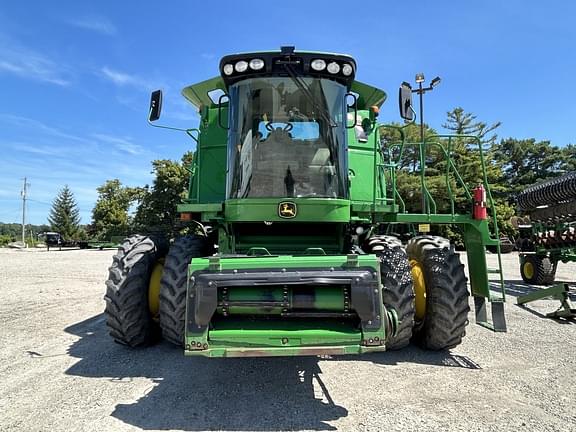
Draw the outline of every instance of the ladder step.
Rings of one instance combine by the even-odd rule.
[[[500,274],[502,273],[500,269],[487,269],[487,273],[490,274]]]

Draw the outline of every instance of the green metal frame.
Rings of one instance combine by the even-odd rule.
[[[546,289],[542,289],[526,295],[518,297],[517,304],[521,305],[546,298],[550,298],[561,301],[561,305],[556,311],[546,314],[547,317],[556,319],[561,318],[565,319],[568,318],[576,318],[576,309],[572,307],[569,296],[570,292],[569,285],[566,283],[562,283]]]
[[[506,331],[506,325],[503,305],[506,296],[502,268],[499,234],[494,202],[487,176],[484,149],[479,137],[470,135],[431,135],[422,142],[408,143],[404,131],[406,126],[402,127],[380,124],[375,129],[385,128],[394,129],[400,133],[400,141],[389,146],[391,150],[397,149],[397,157],[393,159],[382,154],[382,161],[375,166],[384,179],[379,181],[385,185],[387,178],[391,191],[388,195],[382,194],[382,198],[386,203],[400,208],[399,213],[386,213],[378,215],[377,221],[388,223],[421,224],[454,224],[462,226],[468,261],[471,289],[475,301],[476,321],[479,325],[497,331]],[[491,232],[488,220],[473,219],[471,213],[463,215],[455,213],[455,196],[451,185],[452,179],[462,187],[468,200],[472,203],[472,195],[452,159],[453,143],[456,139],[470,141],[477,144],[482,173],[482,183],[485,188],[493,225]],[[406,213],[405,204],[396,187],[396,169],[406,146],[416,146],[419,152],[421,189],[424,200],[424,212],[419,214]],[[438,215],[435,201],[427,186],[426,177],[426,153],[429,148],[438,148],[446,163],[445,181],[447,196],[450,201],[451,213]],[[496,246],[498,262],[497,268],[488,268],[486,258],[486,246]],[[498,294],[492,293],[489,278],[490,274],[498,275]],[[492,323],[488,319],[486,300],[492,303]],[[374,183],[374,209],[378,203],[376,179]],[[448,141],[445,146],[440,140]],[[374,139],[378,139],[377,133]]]

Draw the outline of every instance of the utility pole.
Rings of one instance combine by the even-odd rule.
[[[22,200],[22,242],[24,246],[25,248],[26,246],[25,235],[25,224],[26,210],[27,188],[31,184],[27,183],[27,179],[25,176],[23,183],[23,188],[21,192]]]

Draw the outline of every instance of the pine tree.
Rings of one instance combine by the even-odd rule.
[[[80,222],[80,218],[78,206],[73,194],[66,184],[63,189],[60,190],[57,196],[53,201],[48,220],[52,230],[60,233],[63,238],[67,240],[74,239],[79,229]]]
[[[451,131],[456,134],[463,135],[471,135],[478,136],[483,144],[488,144],[492,145],[496,142],[497,136],[496,134],[488,135],[500,126],[502,122],[497,122],[489,126],[483,122],[476,121],[476,117],[474,114],[465,112],[463,108],[457,107],[447,113],[447,121],[442,126],[442,127]]]

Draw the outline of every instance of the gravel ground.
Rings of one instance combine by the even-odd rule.
[[[339,358],[217,359],[185,358],[180,350],[164,342],[148,349],[130,350],[112,342],[107,335],[103,313],[104,280],[114,251],[83,250],[57,251],[19,251],[0,249],[0,431],[48,431],[211,430],[246,431],[250,430],[439,431],[576,431],[576,325],[572,322],[557,322],[540,315],[556,308],[559,302],[547,300],[534,303],[531,310],[515,306],[515,296],[534,290],[521,282],[516,253],[504,256],[505,277],[510,291],[507,312],[509,332],[496,334],[471,323],[465,341],[450,353],[426,352],[412,346],[398,352]],[[559,265],[558,280],[576,281],[576,264]]]

